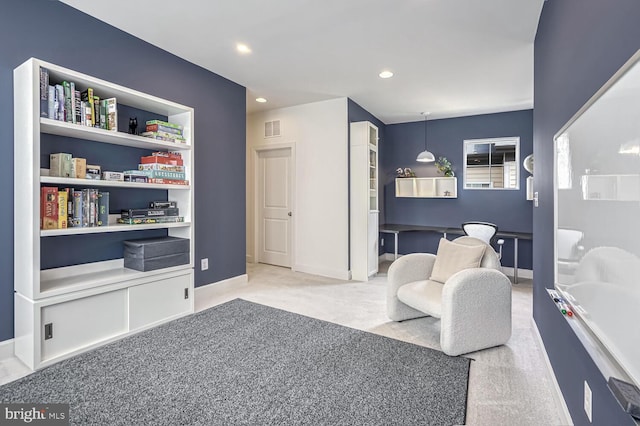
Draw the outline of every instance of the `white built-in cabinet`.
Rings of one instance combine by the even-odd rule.
[[[193,312],[194,263],[193,152],[193,109],[61,67],[32,58],[14,70],[14,229],[15,355],[31,368],[36,369],[127,335]],[[162,224],[120,225],[115,222],[117,215],[109,215],[109,226],[40,230],[40,188],[43,184],[47,186],[109,189],[117,188],[120,193],[128,194],[135,190],[166,189],[167,199],[177,201],[184,222]],[[190,185],[152,184],[40,176],[49,151],[44,148],[46,134],[68,139],[73,154],[73,144],[95,146],[97,154],[119,145],[128,149],[146,149],[149,154],[154,151],[181,151]],[[52,82],[73,81],[79,91],[90,87],[103,98],[115,97],[118,103],[144,111],[184,127],[185,144],[159,141],[131,134],[94,128],[40,117],[40,97],[39,75],[41,66],[47,68]],[[166,229],[168,235],[190,239],[190,264],[145,272],[123,268],[123,257],[42,270],[41,260],[56,253],[47,253],[41,243],[46,239],[59,239],[58,250],[65,250],[65,238],[71,235],[86,234],[84,238],[97,239],[107,233],[124,233],[144,229]]]
[[[367,121],[350,123],[350,258],[352,279],[360,281],[366,281],[378,272],[378,232],[379,224],[378,193],[378,127]]]

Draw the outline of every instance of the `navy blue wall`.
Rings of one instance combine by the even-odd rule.
[[[246,105],[245,88],[166,52],[56,1],[44,0],[4,0],[0,17],[0,142],[3,154],[0,158],[0,189],[3,200],[13,200],[13,69],[30,57],[34,57],[131,88],[193,107],[195,111],[195,212],[196,224],[195,257],[197,265],[202,257],[209,257],[209,271],[200,272],[196,267],[195,282],[197,286],[245,274],[245,173]],[[13,338],[13,257],[10,253],[13,245],[13,209],[5,208],[5,217],[0,226],[0,245],[4,248],[0,259],[0,341]],[[99,242],[109,243],[111,237],[106,237]]]
[[[504,231],[532,232],[532,202],[526,200],[526,177],[530,175],[521,167],[520,190],[463,190],[463,141],[467,139],[490,138],[515,136],[520,137],[520,161],[533,152],[533,110],[518,111],[438,120],[429,120],[427,124],[427,147],[437,158],[443,156],[450,160],[455,174],[458,178],[458,199],[395,198],[395,169],[410,167],[418,177],[441,176],[434,165],[415,162],[416,155],[424,149],[424,121],[386,125],[386,144],[382,147],[380,176],[384,191],[386,223],[459,227],[463,221],[476,220],[492,222]],[[399,240],[399,253],[426,252],[435,253],[440,235],[429,233],[402,233]],[[519,240],[519,268],[532,269],[531,241]],[[513,240],[505,239],[502,265],[513,266]],[[386,252],[393,252],[393,239],[383,234]]]
[[[534,98],[534,138],[536,189],[539,193],[541,207],[534,209],[533,223],[535,236],[534,245],[534,316],[563,395],[576,425],[634,425],[630,417],[624,413],[606,387],[606,382],[579,341],[544,290],[554,285],[553,251],[553,136],[579,109],[640,47],[640,3],[636,0],[553,0],[544,3],[535,43]],[[593,424],[589,422],[583,410],[583,384],[587,380],[593,392]]]

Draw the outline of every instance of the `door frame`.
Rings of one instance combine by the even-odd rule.
[[[260,197],[258,180],[259,178],[259,169],[260,153],[275,150],[289,149],[291,155],[289,179],[289,193],[292,215],[290,221],[291,221],[289,246],[291,251],[291,270],[295,271],[295,260],[296,210],[297,212],[295,195],[296,191],[295,184],[296,180],[295,176],[296,166],[296,147],[295,142],[290,142],[286,143],[264,144],[254,145],[252,154],[253,160],[253,195],[254,213],[253,258],[255,263],[259,263],[260,226],[259,225],[261,209],[259,203]]]

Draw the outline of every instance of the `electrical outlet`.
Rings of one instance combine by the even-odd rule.
[[[584,382],[584,409],[590,422],[592,422],[592,392],[586,380]]]
[[[537,191],[535,192],[534,193],[533,199],[534,203],[534,207],[538,207],[539,206],[539,202],[538,193]]]
[[[384,246],[384,239],[381,239],[381,246]]]
[[[201,260],[201,271],[208,270],[208,258],[204,258],[202,259]]]

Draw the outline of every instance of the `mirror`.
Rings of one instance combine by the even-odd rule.
[[[464,189],[519,189],[519,137],[509,137],[505,138],[464,140]]]

